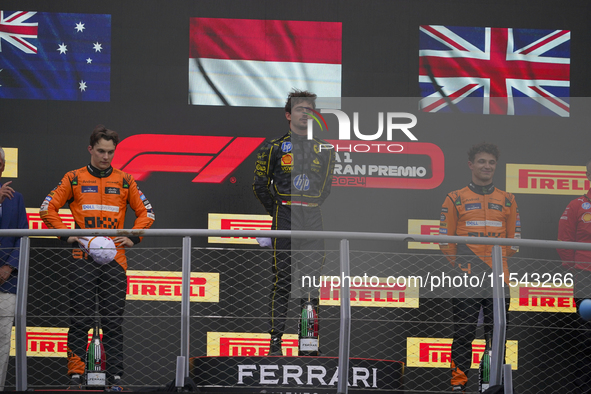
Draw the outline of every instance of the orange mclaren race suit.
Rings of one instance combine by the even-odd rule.
[[[88,338],[88,330],[95,324],[96,309],[95,294],[98,294],[98,308],[103,331],[103,339],[107,361],[107,371],[110,376],[123,375],[123,336],[122,325],[127,285],[126,275],[127,261],[124,248],[118,249],[114,260],[104,265],[97,264],[75,244],[72,255],[72,261],[69,272],[70,294],[70,326],[68,336],[68,374],[83,374],[85,367],[84,360]],[[122,229],[128,203],[135,212],[136,218],[133,229],[149,229],[156,219],[152,207],[137,185],[132,176],[112,167],[106,170],[100,170],[89,164],[85,167],[68,172],[57,186],[50,192],[41,205],[40,214],[48,228],[67,229],[58,214],[58,210],[68,202],[78,228],[87,229]],[[129,237],[135,245],[141,241],[141,237]],[[65,242],[68,237],[60,237]]]
[[[317,138],[310,140],[306,137],[290,132],[280,138],[265,142],[258,152],[253,187],[255,195],[273,218],[272,230],[305,230],[318,231],[323,229],[323,224],[320,206],[330,194],[335,161],[334,151],[330,149],[321,149],[319,145],[326,142]],[[297,269],[304,275],[319,275],[324,259],[324,239],[306,239],[275,238],[273,242],[274,253],[272,270],[274,278],[271,291],[270,304],[271,312],[269,334],[280,339],[284,331],[290,293],[292,289],[292,268]],[[297,263],[298,267],[292,267],[292,252]],[[317,251],[303,254],[294,255],[298,251]],[[312,301],[317,310],[317,294]],[[307,298],[307,294],[299,294],[302,299]]]
[[[514,196],[510,193],[498,189],[492,184],[485,186],[478,186],[471,183],[467,187],[450,193],[446,196],[441,212],[439,234],[475,237],[521,238],[521,226],[519,212]],[[492,293],[489,281],[478,289],[467,288],[457,289],[458,293],[453,299],[454,333],[452,348],[452,386],[465,385],[471,362],[471,344],[474,339],[480,310],[483,309],[485,321],[485,330],[491,330],[492,316]],[[440,248],[454,267],[456,275],[466,274],[480,277],[487,272],[492,272],[492,245],[441,243]],[[509,246],[502,246],[504,281],[508,283],[509,273],[506,257],[515,254],[519,247]]]

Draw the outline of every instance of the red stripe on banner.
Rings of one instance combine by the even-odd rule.
[[[190,58],[203,58],[237,60],[338,64],[342,64],[342,22],[318,22],[294,21],[237,19],[202,18],[190,18]]]
[[[448,96],[450,99],[454,99],[460,97],[465,93],[477,86],[477,84],[468,84],[463,88],[453,93]],[[438,107],[442,105],[447,101],[443,98],[438,100],[434,103],[424,108],[423,107],[423,111],[428,112],[430,112],[434,110]]]
[[[434,35],[449,45],[452,46],[458,50],[463,51],[467,51],[467,49],[462,46],[458,43],[452,40],[444,34],[441,33],[429,25],[424,25],[420,27],[422,28],[430,33]]]
[[[541,96],[547,99],[560,108],[567,112],[571,112],[569,106],[564,104],[555,98],[547,94],[537,87],[535,86],[529,86],[529,88],[533,90]]]
[[[17,26],[8,24],[0,23],[0,32],[10,34],[14,34],[30,36],[37,36],[38,26]]]
[[[532,52],[546,44],[551,41],[566,34],[570,33],[570,31],[566,30],[562,30],[556,32],[544,40],[533,46],[521,52],[521,54],[528,54]]]
[[[23,40],[17,37],[15,37],[13,36],[12,38],[19,43],[27,48],[31,51],[35,53],[37,53],[37,48],[26,41]]]
[[[29,12],[27,11],[20,11],[15,13],[5,20],[5,22],[12,22],[22,16],[27,14]]]

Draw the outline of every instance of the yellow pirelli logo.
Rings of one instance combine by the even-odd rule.
[[[589,181],[586,176],[586,167],[580,166],[544,165],[524,164],[507,164],[506,178],[507,191],[514,193],[537,194],[570,195],[579,195],[583,194],[591,187]]]
[[[378,278],[378,282],[371,283],[368,277],[364,282],[362,277],[352,277],[349,290],[350,294],[350,306],[379,307],[404,308],[419,308],[419,294],[420,278],[406,277],[392,278]],[[340,288],[331,288],[331,283],[329,279],[328,281],[321,282],[320,293],[320,305],[340,305],[340,300],[341,296]],[[362,283],[358,283],[355,278],[361,279]]]
[[[164,271],[145,271],[127,270],[127,300],[162,301],[181,301],[182,277],[182,272]],[[190,279],[190,302],[219,302],[219,273],[198,273],[192,272]]]
[[[576,307],[574,299],[574,294],[573,287],[563,286],[557,286],[547,283],[540,282],[540,286],[519,284],[519,287],[510,287],[511,297],[510,311],[537,312],[553,312],[576,313]]]
[[[62,327],[26,327],[26,350],[27,357],[67,357],[67,338],[69,329]],[[16,352],[15,328],[12,327],[10,356],[15,356]],[[92,335],[92,329],[88,330],[88,342],[90,342]],[[102,339],[102,330],[100,335]]]
[[[407,337],[407,366],[412,367],[439,368],[450,368],[451,358],[451,348],[453,339],[449,338],[431,338]],[[513,370],[517,370],[518,350],[518,341],[512,340],[508,340],[506,346],[506,362],[511,365]],[[480,361],[485,349],[485,340],[474,340],[472,343],[472,360],[471,369],[478,369]]]
[[[5,153],[5,168],[2,175],[3,178],[18,178],[18,148],[8,148],[4,147],[3,149]]]
[[[272,224],[272,218],[267,215],[224,214],[210,213],[208,215],[208,229],[217,230],[271,230]],[[208,237],[208,242],[211,243],[236,244],[257,244],[255,237]]]
[[[213,332],[207,332],[207,356],[265,356],[269,353],[270,338],[270,334],[258,333]],[[285,356],[296,356],[298,349],[298,338],[297,334],[284,334],[282,337],[282,351]]]
[[[408,219],[408,234],[429,235],[439,235],[439,229],[440,221],[436,220],[428,220]],[[439,250],[439,246],[437,243],[423,242],[408,242],[408,249],[424,249]]]
[[[49,229],[42,220],[40,215],[39,208],[26,208],[26,213],[29,225],[29,229],[33,230],[42,229]],[[69,229],[75,229],[75,221],[70,209],[60,209],[58,213],[61,219],[65,226]],[[34,238],[56,238],[49,236],[31,236]]]

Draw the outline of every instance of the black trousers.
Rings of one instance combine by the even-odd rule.
[[[301,298],[301,305],[309,296],[318,313],[318,288],[301,288],[301,275],[320,275],[325,256],[324,247],[324,242],[323,238],[308,239],[274,238],[273,242],[274,252],[272,265],[273,279],[270,298],[270,324],[269,333],[276,336],[281,336],[284,332],[290,294],[294,293],[296,298]],[[272,229],[283,230],[302,230],[319,231],[323,229],[321,212],[319,207],[309,207],[282,205],[278,205],[275,209]],[[292,279],[294,279],[299,288],[293,290]]]
[[[458,368],[468,376],[471,364],[472,343],[475,338],[481,307],[483,312],[485,333],[492,334],[493,326],[493,294],[488,276],[482,286],[469,286],[453,287],[452,309],[453,313],[454,331],[451,353],[452,360]],[[449,274],[461,276],[465,273],[480,278],[492,272],[491,267],[474,254],[457,256],[455,267]],[[506,316],[510,305],[509,287],[506,283],[503,290]]]
[[[98,295],[98,314],[101,322],[103,334],[103,343],[107,359],[107,371],[109,375],[123,375],[123,331],[122,326],[127,288],[127,279],[125,270],[114,260],[104,265],[100,265],[91,260],[75,259],[69,274],[70,290],[70,325],[68,335],[68,348],[84,362],[88,340],[88,330],[95,325],[97,311],[96,300]]]

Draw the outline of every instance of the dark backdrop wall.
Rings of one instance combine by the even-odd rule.
[[[96,124],[103,123],[125,138],[137,134],[163,134],[217,136],[276,137],[287,131],[283,110],[279,108],[234,107],[188,105],[188,77],[189,17],[267,19],[342,22],[342,97],[419,97],[418,78],[419,59],[418,55],[419,25],[484,26],[571,30],[570,96],[589,97],[591,83],[586,75],[591,40],[586,19],[590,7],[583,1],[560,2],[548,1],[485,1],[476,3],[468,1],[334,1],[301,3],[268,1],[180,1],[172,3],[160,1],[4,1],[2,6],[6,10],[32,9],[37,11],[110,14],[112,19],[111,81],[110,102],[88,102],[39,100],[0,100],[1,146],[19,148],[18,176],[13,185],[24,194],[27,207],[37,207],[66,171],[88,163],[88,136]],[[367,209],[363,217],[373,217],[370,223],[358,225],[360,230],[407,233],[407,219],[437,219],[440,205],[448,191],[463,187],[470,180],[465,152],[470,145],[485,140],[499,144],[502,154],[495,179],[498,187],[505,188],[505,163],[564,165],[583,165],[589,155],[586,128],[588,115],[583,102],[572,104],[572,112],[569,118],[466,115],[459,118],[442,114],[418,114],[418,124],[413,130],[420,141],[439,145],[445,156],[445,177],[441,185],[432,190],[358,189],[356,197]],[[139,185],[152,203],[157,215],[156,228],[207,228],[207,213],[264,214],[262,207],[251,193],[254,153],[231,174],[234,184],[229,178],[218,184],[192,183],[195,174],[155,172]],[[524,238],[556,239],[557,222],[564,207],[573,196],[517,194],[517,200],[521,210]],[[327,215],[326,229],[339,228],[339,215]],[[523,256],[548,256],[548,252],[523,249]],[[170,240],[146,240],[145,246],[170,244]],[[343,188],[335,188],[333,199],[337,199]],[[407,140],[400,134],[393,139]]]
[[[342,97],[403,97],[404,105],[387,110],[415,113],[418,123],[412,130],[419,142],[437,145],[444,155],[444,179],[433,189],[380,189],[335,187],[324,209],[325,229],[407,233],[409,219],[438,220],[442,203],[447,192],[464,187],[470,179],[466,153],[469,146],[485,140],[500,145],[501,157],[495,177],[495,185],[505,190],[507,181],[505,164],[565,166],[582,166],[589,157],[589,135],[591,80],[588,76],[591,42],[588,21],[591,7],[587,1],[441,1],[437,0],[361,1],[164,1],[150,0],[54,1],[2,0],[1,10],[33,10],[43,12],[111,14],[111,38],[110,100],[105,102],[0,99],[0,146],[18,149],[18,178],[11,178],[14,188],[23,193],[27,208],[36,208],[67,171],[81,167],[89,161],[87,148],[89,133],[99,122],[118,132],[123,139],[139,134],[273,138],[288,132],[282,108],[203,106],[188,104],[189,19],[197,17],[342,22]],[[530,29],[563,29],[571,31],[570,60],[570,117],[418,113],[419,25],[512,27]],[[221,183],[194,183],[195,173],[155,172],[138,184],[153,205],[157,218],[154,228],[208,228],[208,213],[245,214],[265,214],[251,189],[256,153],[252,153]],[[516,193],[522,220],[523,238],[556,240],[558,221],[564,208],[574,195]],[[370,250],[409,251],[405,244],[367,243],[352,246]],[[559,258],[554,250],[522,248],[519,256],[552,259]],[[146,238],[142,246],[180,246],[180,239]],[[194,336],[194,355],[205,355],[205,333],[201,331]],[[250,328],[225,326],[216,330],[265,332],[261,324]],[[38,326],[50,325],[65,326],[65,321],[49,322],[30,322]],[[401,338],[396,358],[404,358],[404,344]],[[193,245],[207,246],[207,239],[193,239]],[[394,141],[409,142],[401,133],[394,136]],[[263,267],[256,278],[268,280]],[[36,240],[36,244],[54,244],[58,241]],[[392,165],[402,163],[392,155]],[[365,160],[363,155],[355,155],[354,160]],[[144,338],[145,342],[156,341],[160,338]],[[8,44],[0,38],[3,51]],[[207,267],[205,272],[215,271],[216,267]],[[128,228],[134,217],[128,216]]]

